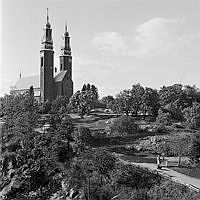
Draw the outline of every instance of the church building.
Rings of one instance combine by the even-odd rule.
[[[41,102],[45,102],[47,100],[52,101],[58,96],[65,96],[68,100],[73,94],[72,68],[72,59],[69,33],[67,29],[67,24],[65,24],[65,28],[63,40],[63,45],[61,48],[61,52],[59,58],[59,68],[58,66],[59,71],[57,73],[57,68],[54,68],[54,57],[53,42],[51,25],[49,21],[48,8],[47,11],[47,21],[44,30],[44,35],[42,39],[40,54],[40,75],[36,76],[22,77],[20,72],[20,77],[15,86],[15,92],[22,93],[28,90],[32,85],[34,89],[34,94],[37,99]]]

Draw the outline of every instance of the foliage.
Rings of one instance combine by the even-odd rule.
[[[161,109],[159,109],[157,118],[156,119],[156,123],[155,121],[156,126],[161,127],[159,128],[164,128],[164,127],[172,124],[172,121],[170,113],[166,112],[165,112]]]
[[[180,184],[174,183],[171,181],[166,181],[158,185],[157,185],[150,189],[150,190],[148,193],[151,200],[190,200],[195,199],[195,197],[196,193],[189,190],[187,187]]]
[[[93,137],[89,128],[83,127],[78,127],[76,131],[74,131],[73,136],[76,142],[87,145],[90,143],[93,138]]]
[[[136,85],[133,85],[130,92],[131,92],[132,102],[132,113],[136,115],[138,115],[138,114],[141,109],[142,105],[144,102],[144,97],[145,91],[143,87],[139,84],[134,84]]]
[[[161,180],[161,176],[160,175],[155,173],[155,174],[151,172],[146,169],[140,168],[140,167],[129,164],[130,165],[119,164],[116,168],[116,170],[114,171],[112,176],[113,182],[118,188],[121,188],[123,186],[130,188],[140,189],[141,188],[148,188],[148,189],[152,187],[156,184],[159,184]]]
[[[156,117],[158,115],[158,111],[160,106],[159,101],[159,96],[157,90],[150,88],[146,87],[144,93],[143,97],[143,101],[144,103],[142,104],[143,112],[146,114],[147,113],[153,116],[154,117]]]
[[[54,114],[62,114],[67,112],[68,114],[69,110],[68,105],[69,101],[67,97],[63,96],[56,96],[58,97],[54,100],[53,101],[51,105],[51,110],[50,112]]]
[[[191,146],[190,149],[191,147],[190,153],[190,157],[192,160],[193,161],[198,162],[199,164],[200,160],[200,136],[199,134],[195,134],[192,138]]]
[[[113,96],[109,95],[104,97],[100,100],[105,104],[106,109],[107,108],[113,109],[112,108],[112,106],[115,100]]]
[[[138,129],[139,129],[137,124],[135,123],[135,119],[133,117],[127,116],[122,116],[118,118],[111,124],[111,132],[118,135],[135,134],[137,133]]]
[[[194,102],[192,106],[193,107],[188,107],[183,110],[185,120],[186,124],[189,128],[196,128],[200,127],[200,104],[196,102]]]
[[[73,110],[77,111],[79,112],[81,117],[82,117],[86,114],[89,114],[90,110],[94,108],[95,108],[95,106],[98,102],[98,90],[94,85],[86,84],[88,85],[84,85],[81,91],[77,91],[70,99],[70,103],[69,104]]]
[[[35,194],[33,199],[48,199],[50,195],[61,188],[62,174],[60,174],[64,165],[68,164],[74,155],[74,152],[69,144],[69,140],[71,137],[71,133],[73,130],[73,126],[70,118],[66,116],[59,121],[46,132],[36,132],[35,129],[37,126],[37,121],[39,117],[37,104],[34,99],[33,88],[32,88],[25,94],[15,94],[4,97],[4,120],[5,121],[2,135],[3,139],[3,150],[1,172],[1,180],[2,186],[6,192],[3,196],[8,199],[20,199],[23,195],[23,199],[31,199],[31,193]]]
[[[51,110],[51,106],[52,106],[51,102],[47,99],[44,103],[39,106],[39,113],[44,114],[46,114],[50,112]]]
[[[159,91],[160,104],[163,106],[168,105],[166,104],[172,103],[176,101],[181,99],[183,93],[183,89],[181,84],[175,84],[171,86],[163,86]]]
[[[119,109],[120,113],[124,113],[128,116],[129,114],[132,110],[132,99],[130,90],[123,90],[123,91],[119,93],[116,97],[116,101],[114,102],[118,105],[116,107]]]

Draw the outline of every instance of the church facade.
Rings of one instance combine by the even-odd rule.
[[[48,12],[47,15],[47,21],[44,30],[44,34],[42,40],[40,54],[40,75],[38,76],[24,77],[20,77],[15,86],[15,91],[18,93],[22,93],[28,90],[33,85],[35,97],[41,102],[49,101],[53,101],[58,96],[65,96],[69,100],[73,93],[72,69],[72,59],[70,43],[70,38],[69,33],[67,29],[67,25],[65,23],[65,29],[63,39],[63,45],[61,48],[61,52],[59,58],[59,70],[57,73],[57,68],[54,68],[54,58],[53,41],[51,23],[50,25],[49,19]]]

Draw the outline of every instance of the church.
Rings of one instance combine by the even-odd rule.
[[[72,59],[70,43],[70,38],[69,33],[67,29],[67,24],[65,24],[65,30],[63,40],[63,45],[61,48],[61,52],[59,58],[59,71],[57,71],[57,68],[54,68],[54,54],[53,45],[52,30],[51,25],[49,20],[48,9],[47,10],[47,21],[44,30],[44,34],[42,40],[40,54],[40,75],[34,76],[22,77],[20,71],[20,79],[16,82],[14,91],[18,93],[22,93],[28,90],[32,85],[34,89],[34,94],[36,99],[43,103],[48,100],[51,101],[55,100],[57,96],[65,96],[69,100],[73,93],[72,69]]]

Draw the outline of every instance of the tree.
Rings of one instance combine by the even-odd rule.
[[[115,100],[113,96],[109,95],[104,97],[100,100],[106,105],[106,108],[108,108],[112,109],[112,105],[113,105]]]
[[[132,113],[136,115],[138,115],[138,112],[141,111],[141,108],[144,102],[143,97],[145,93],[145,91],[143,87],[139,84],[134,84],[136,85],[133,85],[131,90],[130,90],[132,102]]]
[[[176,139],[178,140],[174,139],[175,140],[171,141],[170,147],[171,145],[171,152],[172,152],[174,156],[178,156],[178,166],[182,165],[181,164],[181,157],[183,156],[187,156],[189,155],[189,151],[188,146],[190,145],[191,141],[190,137],[184,137],[180,138]]]
[[[164,128],[164,127],[172,124],[171,116],[169,112],[165,112],[161,109],[159,109],[157,118],[156,119],[156,123],[155,121],[156,126],[158,126],[160,128]]]
[[[185,108],[183,111],[184,115],[185,122],[188,127],[191,128],[196,128],[200,127],[200,104],[196,102],[194,102],[192,106],[192,107]]]
[[[131,134],[136,134],[139,128],[138,126],[135,122],[134,118],[129,116],[122,116],[118,118],[113,122],[113,124],[111,126],[111,132],[114,134],[122,135]]]
[[[129,90],[125,90],[121,91],[116,97],[115,104],[116,107],[114,107],[118,109],[120,113],[124,113],[128,116],[129,114],[132,110],[132,100],[131,91]]]
[[[200,161],[200,138],[199,134],[195,134],[191,139],[192,139],[190,150],[190,156],[191,160],[196,162],[199,163]]]
[[[64,96],[57,96],[57,97],[56,99],[52,101],[51,110],[50,112],[55,114],[58,113],[62,114],[66,112],[68,112],[68,103],[69,103],[68,99]]]
[[[79,112],[81,117],[85,116],[83,115],[85,114],[89,114],[90,110],[94,108],[97,102],[98,98],[98,89],[93,85],[87,84],[86,89],[85,91],[85,86],[83,86],[83,90],[81,91],[77,91],[70,99],[70,105],[74,110]]]
[[[171,86],[164,86],[159,90],[159,94],[160,102],[161,106],[164,106],[170,103],[172,103],[178,100],[180,100],[180,102],[183,95],[183,89],[181,84],[175,84]]]
[[[150,88],[146,87],[145,90],[143,97],[143,102],[142,106],[144,114],[148,113],[149,114],[153,116],[154,117],[156,117],[158,115],[158,111],[160,107],[159,100],[159,96],[157,90]]]
[[[193,102],[197,102],[200,103],[200,93],[199,89],[195,86],[186,85],[186,87],[185,85],[183,89],[184,97],[184,105],[183,109],[187,107],[191,107],[193,103]]]

